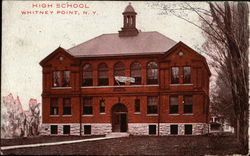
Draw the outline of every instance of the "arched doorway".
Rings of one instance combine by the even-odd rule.
[[[127,107],[123,104],[119,103],[115,105],[112,108],[112,131],[115,132],[127,132]]]

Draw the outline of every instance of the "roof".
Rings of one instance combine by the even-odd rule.
[[[67,50],[67,52],[76,57],[92,57],[105,56],[128,55],[153,54],[159,53],[163,53],[167,51],[174,46],[177,42],[163,35],[158,32],[154,31],[155,32],[139,32],[137,36],[121,37],[120,38],[118,33],[110,34],[104,34],[92,39],[78,45]]]
[[[129,5],[125,8],[124,12],[135,12],[134,8],[132,6],[130,2]]]

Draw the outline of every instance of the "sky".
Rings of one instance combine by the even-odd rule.
[[[18,95],[23,105],[24,109],[28,109],[28,103],[30,98],[34,98],[41,102],[42,84],[42,69],[39,62],[60,46],[67,49],[103,34],[112,33],[117,33],[123,25],[123,18],[122,13],[129,2],[103,1],[99,2],[93,1],[52,1],[3,1],[2,30],[2,76],[1,97],[6,96],[11,92],[15,98]],[[160,9],[152,7],[156,3],[169,6],[179,6],[182,2],[139,2],[133,1],[132,5],[137,13],[136,21],[137,29],[144,31],[156,31],[178,42],[181,41],[195,49],[200,49],[204,40],[200,29],[172,15],[162,15]],[[192,21],[197,22],[199,17],[194,13],[189,13],[188,16]],[[205,8],[207,7],[207,3],[203,2],[193,3],[192,4]],[[77,14],[65,14],[70,11]],[[49,14],[40,14],[47,12]],[[30,14],[26,13],[30,10]]]

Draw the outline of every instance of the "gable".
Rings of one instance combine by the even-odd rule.
[[[63,64],[61,63],[66,64],[71,63],[73,62],[75,58],[71,55],[64,49],[60,47],[58,47],[58,48],[45,58],[40,62],[40,65],[43,67],[49,64],[57,65],[58,64]]]
[[[162,56],[161,61],[167,60],[169,62],[170,60],[171,64],[174,64],[178,66],[182,66],[188,64],[193,64],[202,63],[202,64],[206,69],[209,75],[211,75],[211,73],[207,63],[206,58],[188,46],[182,42],[178,42],[178,43],[165,53],[163,57]]]

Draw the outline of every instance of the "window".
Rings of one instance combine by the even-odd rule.
[[[92,66],[89,64],[85,64],[83,67],[83,79],[82,86],[92,86],[93,84],[92,70]]]
[[[64,71],[63,74],[64,72],[63,81],[62,87],[70,87],[70,71]]]
[[[125,76],[125,65],[123,63],[119,62],[115,64],[114,67],[114,76]],[[114,85],[125,85],[125,82],[119,82],[119,81],[115,79],[114,81]]]
[[[135,78],[135,82],[133,83],[130,84],[136,85],[140,85],[141,83],[142,78],[141,77],[141,64],[137,62],[135,62],[131,64],[131,77]]]
[[[170,112],[168,113],[173,114],[177,114],[178,112],[178,96],[170,96]]]
[[[101,86],[105,86],[109,85],[109,72],[108,67],[105,63],[101,63],[100,65],[99,63],[98,70],[98,85]]]
[[[192,134],[192,125],[185,125],[185,134]]]
[[[184,76],[183,83],[191,83],[191,67],[186,67],[182,68],[184,69]]]
[[[91,125],[84,125],[84,134],[91,134]]]
[[[171,125],[170,128],[170,133],[173,134],[178,134],[178,125]]]
[[[93,114],[92,102],[92,98],[91,97],[87,97],[83,99],[83,108],[84,106],[83,110],[83,114]]]
[[[50,115],[58,115],[58,98],[51,98],[50,101]]]
[[[149,125],[149,134],[156,134],[156,125]]]
[[[53,87],[60,87],[61,86],[60,81],[61,77],[60,79],[61,75],[60,77],[60,71],[54,71],[53,74]]]
[[[158,84],[158,66],[156,62],[149,62],[147,66],[147,84]]]
[[[179,82],[179,67],[172,67],[171,70],[171,83],[174,84],[178,84]]]
[[[101,99],[103,100],[100,100],[100,113],[105,113],[105,100]]]
[[[63,115],[71,115],[71,99],[69,98],[63,98]]]
[[[70,125],[63,125],[63,134],[70,134]]]
[[[140,112],[140,99],[135,99],[135,112]]]
[[[57,134],[58,132],[58,126],[56,125],[52,125],[50,126],[51,134]]]
[[[184,113],[193,113],[192,102],[193,104],[192,96],[190,95],[185,95],[184,98]]]
[[[157,114],[158,110],[157,112],[158,107],[157,109],[158,105],[158,97],[148,97],[147,109],[147,113],[150,114]]]
[[[54,71],[53,74],[53,87],[70,87],[70,71]]]

